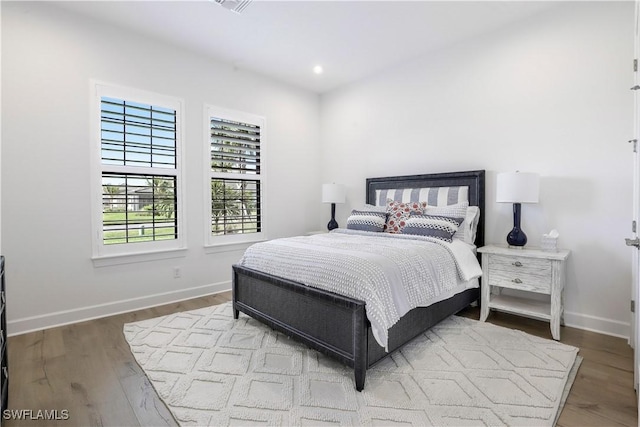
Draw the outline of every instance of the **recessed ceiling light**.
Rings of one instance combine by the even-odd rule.
[[[316,74],[321,74],[323,73],[323,69],[322,66],[318,65],[316,65],[315,67],[314,65],[313,72]]]

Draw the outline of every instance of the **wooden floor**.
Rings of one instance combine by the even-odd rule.
[[[133,358],[122,332],[125,323],[222,303],[230,299],[230,292],[221,294],[18,336],[9,338],[10,387],[9,408],[15,410],[31,410],[34,418],[39,410],[58,410],[59,418],[65,418],[64,410],[68,411],[68,420],[2,420],[2,426],[48,426],[53,425],[76,426],[149,426],[176,425],[172,417]],[[638,426],[636,396],[633,387],[632,352],[625,340],[571,328],[564,327],[561,331],[563,342],[580,348],[580,355],[584,358],[557,426]],[[494,312],[489,317],[490,322],[503,326],[520,329],[532,334],[551,339],[547,323]],[[478,319],[478,309],[471,308],[460,314],[472,318]]]

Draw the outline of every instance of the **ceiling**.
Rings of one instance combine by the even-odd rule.
[[[557,2],[483,1],[279,1],[255,0],[239,15],[211,1],[78,1],[56,2],[60,7],[185,48],[231,64],[240,69],[254,71],[318,93],[325,92],[482,33],[494,30],[553,7]],[[323,66],[325,72],[318,76],[312,70],[317,63]]]

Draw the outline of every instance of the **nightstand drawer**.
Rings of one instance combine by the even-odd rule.
[[[493,254],[489,256],[489,268],[493,270],[510,271],[527,274],[537,274],[541,273],[551,275],[551,261],[546,259],[539,259],[514,256],[494,255]]]
[[[552,273],[551,260],[529,258],[513,256],[505,256],[491,254],[488,260],[488,273],[489,285],[548,294],[551,292]]]

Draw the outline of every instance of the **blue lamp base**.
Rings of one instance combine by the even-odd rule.
[[[334,229],[340,227],[335,219],[335,203],[331,203],[331,219],[328,224],[328,230],[330,231]]]
[[[521,219],[521,203],[513,203],[513,210],[514,226],[507,236],[507,244],[511,247],[521,248],[525,246],[527,242],[527,238],[526,234],[522,231],[520,227]]]

